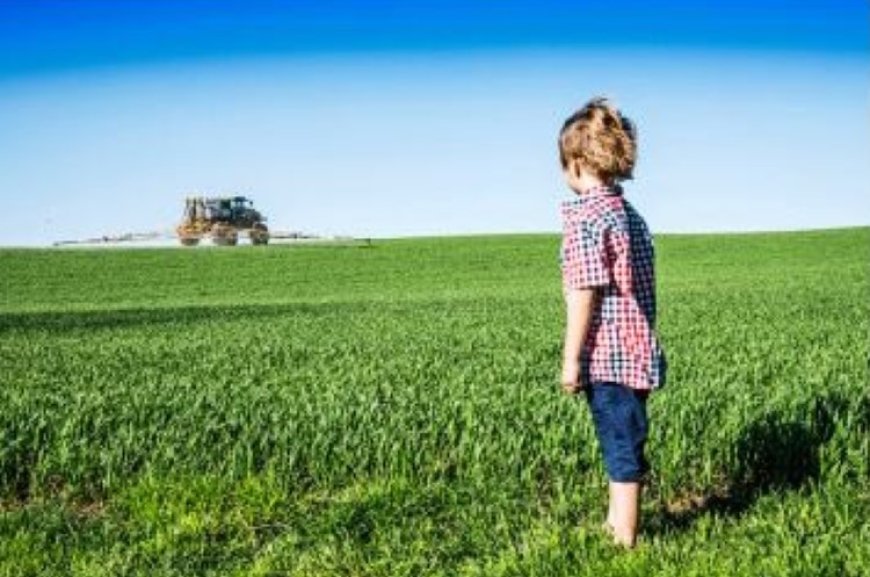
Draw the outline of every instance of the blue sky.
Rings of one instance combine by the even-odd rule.
[[[640,127],[640,160],[627,192],[657,232],[790,229],[870,224],[870,108],[870,9],[865,1],[653,2],[387,2],[25,1],[0,0],[0,189],[6,209],[0,215],[0,245],[46,244],[59,239],[169,228],[179,219],[183,197],[191,192],[250,194],[276,229],[368,236],[559,230],[557,202],[566,196],[556,160],[555,136],[563,118],[593,94],[609,94]]]

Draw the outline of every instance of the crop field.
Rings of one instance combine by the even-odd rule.
[[[564,321],[556,235],[519,235],[381,240],[365,245],[116,250],[0,249],[0,576],[483,576],[667,575],[692,576],[867,575],[870,564],[870,227],[789,233],[661,236],[656,238],[660,335],[669,360],[669,383],[650,398],[649,457],[654,470],[643,501],[643,525],[638,549],[625,553],[609,543],[599,529],[606,509],[606,480],[585,399],[563,394],[557,384]]]

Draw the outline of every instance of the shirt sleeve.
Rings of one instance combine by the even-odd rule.
[[[606,286],[613,280],[610,260],[608,256],[607,243],[607,230],[598,223],[587,220],[580,220],[577,224],[570,228],[566,235],[562,261],[563,284],[565,289],[579,289]]]

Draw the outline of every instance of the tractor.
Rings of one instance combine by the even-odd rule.
[[[270,237],[268,229],[265,224],[266,218],[258,211],[253,208],[253,201],[242,196],[222,197],[208,197],[196,196],[186,198],[182,222],[176,228],[176,233],[183,246],[195,246],[204,238],[211,238],[215,245],[230,246],[238,244],[239,233],[246,234],[253,245],[266,245]]]

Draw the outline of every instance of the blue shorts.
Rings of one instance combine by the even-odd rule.
[[[611,481],[622,482],[639,482],[648,471],[649,466],[644,454],[644,449],[647,436],[648,422],[646,408],[646,392],[638,391],[616,383],[606,382],[595,382],[584,388],[608,475]]]

